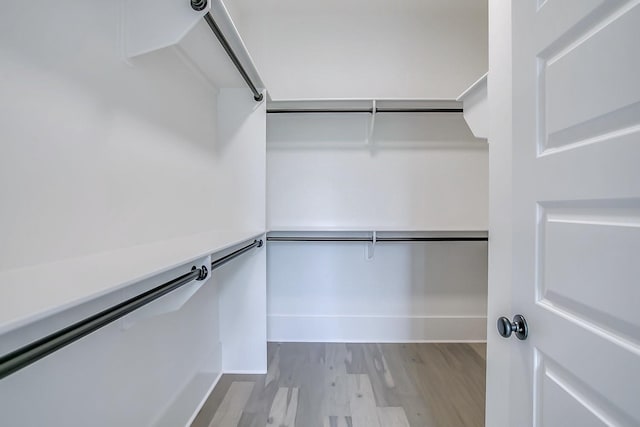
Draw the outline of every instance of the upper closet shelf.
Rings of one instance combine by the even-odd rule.
[[[457,98],[457,101],[461,102],[463,106],[465,120],[476,138],[488,138],[489,120],[489,114],[487,90],[488,73],[486,73],[476,81]]]
[[[246,232],[207,232],[170,240],[112,251],[25,268],[0,272],[0,334],[7,332],[134,284],[189,263],[230,248],[263,235],[263,231],[250,231]]]
[[[263,97],[264,84],[222,0],[126,0],[126,6],[123,10],[123,28],[124,53],[135,65],[135,58],[156,51],[172,47],[179,57],[216,88],[233,88],[248,87],[256,101],[261,101]]]
[[[366,120],[366,135],[363,135],[365,146],[378,147],[386,140],[394,140],[399,141],[403,138],[411,144],[420,139],[416,131],[421,130],[443,142],[449,143],[456,139],[460,142],[476,144],[477,142],[463,120],[463,105],[459,101],[447,99],[336,99],[334,100],[280,100],[267,102],[267,112],[270,116],[273,130],[278,128],[277,123],[292,122],[295,129],[297,123],[325,122],[325,120],[334,121],[344,117],[356,121]],[[272,140],[282,136],[290,140],[292,135],[281,135],[277,132],[271,132]]]
[[[267,113],[275,114],[292,113],[362,113],[366,114],[391,113],[462,113],[462,103],[455,100],[398,99],[355,99],[311,100],[283,100],[269,101],[267,107]]]

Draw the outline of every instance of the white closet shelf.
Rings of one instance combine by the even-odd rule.
[[[464,125],[462,118],[462,103],[455,100],[445,99],[337,99],[333,100],[280,100],[267,102],[267,112],[274,123],[284,120],[295,120],[314,121],[335,120],[338,114],[351,120],[368,120],[368,129],[364,137],[365,147],[373,147],[373,142],[383,142],[400,129],[408,130],[414,128],[419,123],[418,127],[430,129],[432,136],[434,129],[451,128],[452,124],[458,121]],[[417,139],[415,134],[407,139],[410,146],[414,146]],[[412,127],[402,122],[407,120],[415,122]],[[396,131],[389,134],[390,126],[395,127]],[[380,133],[379,128],[387,129],[387,133]],[[448,136],[441,139],[450,143]],[[464,126],[468,136],[472,136]],[[399,144],[392,144],[397,148]]]
[[[463,104],[464,114],[464,118],[473,134],[476,138],[488,138],[489,118],[488,95],[488,73],[487,72],[462,93],[456,100]]]
[[[428,237],[488,237],[488,231],[486,230],[453,228],[449,229],[429,230],[408,229],[380,226],[382,227],[299,227],[278,227],[270,229],[267,233],[267,237],[278,237],[310,235],[313,236],[327,236],[332,235],[336,236],[359,235],[376,232],[379,236]]]
[[[380,231],[376,230],[370,231],[364,231],[353,230],[349,231],[298,231],[294,232],[278,231],[272,231],[267,234],[267,242],[309,242],[366,243],[370,245],[368,250],[372,251],[376,243],[406,243],[460,242],[486,242],[488,239],[488,231]],[[369,258],[373,256],[373,252],[370,252]]]
[[[146,1],[128,0],[123,13],[123,26],[124,54],[135,66],[136,58],[156,51],[167,50],[174,53],[193,70],[215,88],[244,88],[246,84],[227,53],[210,28],[204,18],[208,12],[214,17],[215,22],[253,84],[261,91],[265,86],[243,41],[223,2],[219,0],[210,0],[202,11],[197,11],[192,8],[189,1],[162,0]]]
[[[267,108],[267,112],[274,112],[284,110],[366,110],[370,113],[375,109],[379,110],[392,109],[414,109],[418,110],[437,109],[462,109],[462,103],[454,99],[399,99],[386,98],[382,99],[302,99],[272,100],[268,101]]]
[[[243,232],[219,231],[206,232],[169,240],[64,260],[56,262],[0,272],[0,334],[7,332],[126,287],[170,270],[262,236],[264,231],[244,231]]]
[[[462,102],[475,91],[484,88],[486,89],[488,77],[488,72],[480,77],[459,95],[456,99],[456,101]]]

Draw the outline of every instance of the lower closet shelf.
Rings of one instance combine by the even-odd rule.
[[[44,318],[171,270],[177,267],[259,237],[263,235],[264,231],[248,231],[246,232],[207,232],[170,240],[76,258],[69,259],[54,263],[38,265],[0,273],[0,335]]]
[[[488,241],[488,231],[409,231],[401,230],[395,231],[387,229],[379,232],[374,228],[366,230],[362,229],[358,230],[283,230],[271,231],[267,233],[267,241],[276,242],[366,242],[374,244],[380,242],[445,242],[449,241],[453,242],[458,241],[462,242],[481,241]]]
[[[162,284],[94,314],[0,357],[0,380],[9,375],[22,369],[56,351],[108,325],[125,316],[194,281],[206,281],[209,277],[209,267],[212,271],[254,248],[258,248],[263,246],[262,240],[254,240],[253,242],[238,249],[229,254],[216,259],[209,265],[194,266],[190,271]],[[209,264],[208,257],[205,264]]]

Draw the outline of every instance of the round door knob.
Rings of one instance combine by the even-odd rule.
[[[514,333],[517,338],[521,340],[525,340],[528,335],[528,327],[525,318],[519,314],[515,315],[513,321],[511,321],[506,317],[500,317],[497,322],[497,328],[500,335],[505,338],[509,337]]]

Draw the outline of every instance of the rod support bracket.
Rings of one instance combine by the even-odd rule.
[[[207,278],[208,274],[208,268],[204,265],[203,264],[199,270],[199,274],[197,278],[196,279],[197,281],[201,281]],[[197,269],[194,265],[192,268],[192,271]]]
[[[258,242],[257,247],[259,248],[263,246],[263,240],[262,239],[258,240]]]
[[[192,9],[196,11],[200,11],[204,10],[207,6],[208,2],[207,0],[191,0],[191,5]]]

